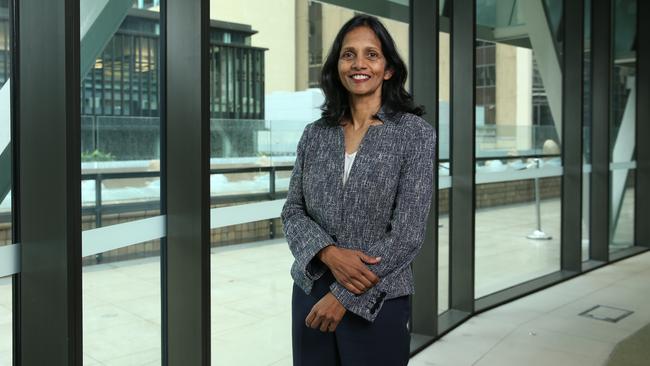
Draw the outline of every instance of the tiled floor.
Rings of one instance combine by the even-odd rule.
[[[414,357],[408,365],[415,366],[463,366],[467,365],[530,366],[542,365],[565,366],[603,366],[614,346],[620,341],[650,322],[650,252],[608,266],[476,316],[472,318]],[[615,323],[578,316],[584,311],[598,305],[603,305],[634,311],[631,315]]]
[[[464,365],[479,361],[479,365],[504,364],[500,355],[515,352],[508,356],[516,361],[530,356],[539,345],[560,360],[570,360],[575,352],[584,363],[563,363],[569,365],[591,365],[593,360],[604,357],[614,342],[630,332],[636,324],[628,322],[649,317],[650,310],[640,310],[611,329],[590,319],[574,319],[573,314],[597,300],[609,305],[632,306],[625,302],[649,296],[647,276],[650,269],[650,257],[646,255],[598,271],[474,318],[417,356],[412,365]],[[284,240],[216,248],[211,258],[212,302],[212,356],[214,365],[291,365],[290,322],[290,304],[292,281],[288,272],[293,259]],[[159,257],[83,267],[84,365],[160,365],[160,266]],[[477,212],[477,293],[488,293],[557,270],[559,265],[559,224],[560,206],[558,200],[547,200],[542,202],[542,220],[545,230],[555,237],[549,242],[532,242],[524,238],[535,226],[534,205],[526,204],[481,210]],[[11,281],[4,277],[0,282],[0,365],[9,364],[11,355]],[[448,267],[441,260],[440,273],[441,284],[446,284]],[[449,252],[441,229],[440,256],[444,258]],[[607,300],[606,288],[614,292],[616,301]],[[446,301],[446,287],[442,287],[440,304]],[[447,219],[443,217],[440,222],[447,228]],[[646,282],[639,272],[643,267]],[[647,258],[640,265],[638,258]],[[525,364],[518,361],[512,365]]]

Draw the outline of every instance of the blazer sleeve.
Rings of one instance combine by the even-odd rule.
[[[290,249],[301,270],[312,280],[320,278],[327,268],[315,255],[324,247],[335,243],[331,236],[327,234],[323,228],[309,216],[306,209],[303,191],[303,173],[309,136],[313,123],[309,123],[305,128],[298,144],[295,164],[291,175],[287,197],[282,209],[281,216],[284,233]]]
[[[436,137],[434,128],[426,128],[408,141],[408,146],[405,150],[405,160],[402,164],[393,210],[390,223],[391,229],[384,238],[372,244],[366,254],[376,257],[381,257],[381,261],[375,265],[370,265],[369,269],[380,278],[380,282],[363,294],[357,295],[349,291],[337,281],[332,283],[330,290],[346,309],[370,321],[374,321],[382,306],[384,299],[396,285],[392,279],[413,261],[422,245],[426,229],[426,223],[429,213],[433,189]]]

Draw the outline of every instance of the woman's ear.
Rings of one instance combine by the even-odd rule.
[[[383,79],[385,80],[389,80],[393,75],[394,72],[392,68],[387,68],[384,75]]]

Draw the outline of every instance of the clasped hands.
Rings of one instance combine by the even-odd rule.
[[[328,267],[338,282],[351,292],[358,295],[365,292],[374,286],[379,282],[379,277],[372,272],[366,265],[368,264],[373,265],[379,263],[381,259],[380,257],[371,257],[360,251],[351,249],[339,248],[333,245],[324,248],[317,254],[317,258]],[[346,310],[331,292],[329,292],[315,304],[306,319],[306,325],[311,328],[318,329],[323,332],[333,332],[345,314]]]

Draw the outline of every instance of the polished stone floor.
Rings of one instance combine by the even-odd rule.
[[[214,365],[291,365],[290,328],[290,302],[292,282],[288,272],[293,259],[284,240],[274,240],[213,249],[211,260],[212,300],[212,356]],[[83,277],[84,365],[160,365],[160,258],[146,258],[84,267]],[[476,294],[481,296],[557,270],[559,265],[560,200],[545,200],[541,207],[543,229],[554,237],[548,241],[532,241],[525,238],[535,227],[535,205],[526,204],[479,210],[476,217]],[[493,347],[506,351],[518,338],[527,339],[529,330],[562,325],[561,317],[574,308],[561,309],[572,302],[565,299],[571,293],[588,296],[591,288],[597,294],[596,287],[620,279],[625,275],[636,276],[627,272],[609,277],[597,273],[610,273],[621,264],[575,280],[575,284],[564,284],[545,291],[550,297],[538,293],[523,300],[524,306],[516,305],[509,311],[507,305],[468,321],[463,327],[486,321],[476,333],[477,346],[470,352],[463,351],[463,332],[462,327],[416,357],[417,365],[461,364],[439,363],[438,351],[483,356],[481,365],[498,364],[498,352],[486,354]],[[8,278],[0,279],[0,365],[11,364],[11,283]],[[440,312],[445,309],[448,276],[448,219],[441,216],[440,245]],[[630,206],[623,209],[618,239],[624,243],[631,232]],[[562,339],[538,330],[539,337],[530,339],[545,339],[558,341]],[[539,319],[554,311],[560,312],[546,324]],[[576,305],[587,305],[584,299],[576,298]],[[522,351],[533,347],[524,340]],[[534,327],[521,325],[534,320]],[[631,283],[642,286],[638,278]],[[495,344],[495,339],[509,341]],[[564,337],[572,337],[568,329]],[[584,290],[577,284],[586,284]],[[547,303],[549,308],[540,308]],[[591,340],[599,344],[606,342]]]

